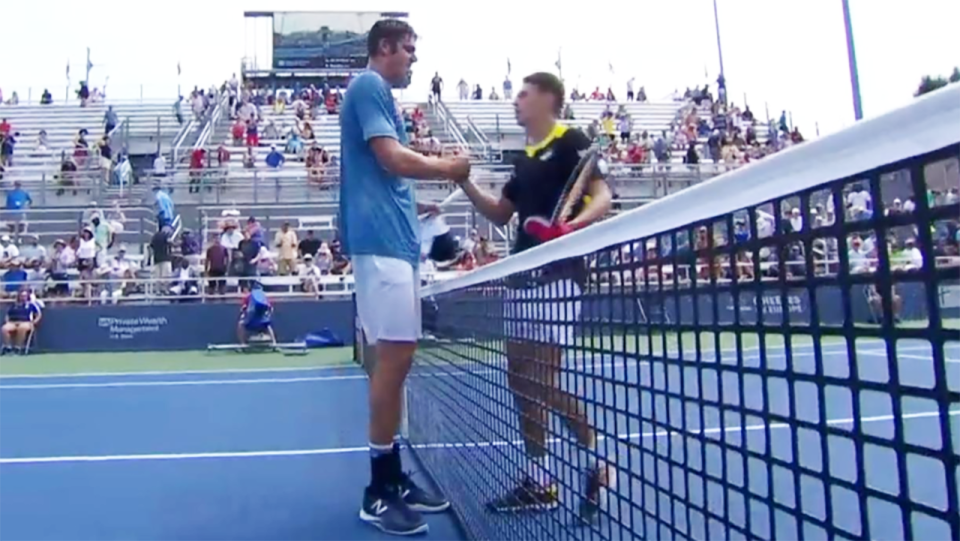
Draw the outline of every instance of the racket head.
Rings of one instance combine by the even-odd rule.
[[[551,218],[552,223],[564,223],[573,217],[572,215],[578,204],[583,199],[591,179],[596,176],[601,155],[601,151],[599,146],[594,145],[581,152],[581,158],[568,179],[561,196],[558,201]]]

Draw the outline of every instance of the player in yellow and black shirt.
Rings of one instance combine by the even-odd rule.
[[[488,504],[492,510],[502,512],[554,509],[558,504],[555,478],[549,473],[550,459],[546,444],[548,414],[552,411],[566,421],[580,444],[583,456],[579,463],[586,464],[582,486],[586,492],[581,508],[584,514],[592,516],[596,513],[600,492],[613,479],[596,455],[596,434],[589,422],[582,400],[559,386],[564,346],[573,346],[573,326],[579,314],[583,284],[577,277],[583,274],[582,259],[549,266],[547,283],[542,279],[512,283],[506,294],[505,309],[509,382],[518,409],[528,463],[516,489]],[[499,197],[487,193],[468,180],[460,185],[479,212],[497,225],[504,225],[517,213],[522,224],[532,217],[551,218],[584,151],[590,147],[591,141],[579,130],[559,124],[558,119],[563,108],[564,91],[562,82],[550,73],[536,73],[525,78],[515,104],[518,123],[524,127],[530,145],[515,164],[515,170]],[[571,219],[555,226],[553,236],[586,226],[604,217],[611,208],[612,194],[598,169],[590,178],[582,199],[574,206]],[[518,228],[513,254],[524,251],[542,243],[522,226]]]

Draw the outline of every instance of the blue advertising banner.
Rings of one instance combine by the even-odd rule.
[[[237,343],[236,325],[239,315],[239,305],[235,303],[185,303],[181,304],[72,306],[48,306],[43,313],[43,321],[33,350],[40,352],[152,351],[205,349],[209,344]],[[324,301],[292,301],[275,303],[274,329],[279,341],[289,342],[301,339],[308,333],[328,328],[349,345],[353,339],[353,304],[349,299]]]

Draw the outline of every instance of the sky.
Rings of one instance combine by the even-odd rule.
[[[413,85],[403,93],[405,101],[423,98],[433,72],[440,72],[452,94],[459,78],[488,89],[504,80],[509,57],[514,80],[534,71],[553,70],[559,54],[565,83],[585,90],[612,85],[618,97],[624,96],[626,80],[635,76],[637,86],[644,85],[651,99],[666,97],[675,90],[717,79],[719,67],[712,0],[606,0],[601,10],[547,1],[486,0],[477,3],[412,0],[351,0],[350,10],[407,11],[420,37]],[[108,98],[171,98],[177,94],[177,63],[183,67],[179,81],[185,89],[221,82],[240,70],[241,58],[269,40],[269,26],[247,24],[242,15],[245,10],[316,11],[323,4],[304,0],[237,0],[224,3],[171,0],[159,3],[119,2],[91,10],[88,3],[63,0],[3,3],[5,53],[0,56],[0,87],[7,98],[14,89],[24,98],[30,93],[35,101],[45,87],[60,101],[66,92],[66,66],[69,61],[73,85],[83,77],[86,47],[92,48],[91,86],[107,86]],[[827,134],[854,122],[841,0],[717,0],[724,68],[731,100],[739,104],[745,100],[760,118],[787,110],[805,135]],[[908,103],[923,74],[948,74],[960,61],[954,21],[960,20],[960,2],[953,0],[850,0],[864,113],[868,118]],[[23,54],[10,48],[9,44],[22,44]]]

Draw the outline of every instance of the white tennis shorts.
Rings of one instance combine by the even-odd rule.
[[[416,269],[408,262],[395,258],[367,255],[359,255],[352,258],[355,286],[357,314],[368,344],[373,345],[379,340],[401,342],[418,342],[422,332],[419,288],[419,279]]]
[[[507,289],[504,315],[507,338],[513,340],[531,341],[564,346],[573,345],[575,337],[575,324],[578,320],[581,308],[581,289],[575,281],[569,279],[553,282],[531,289]]]

